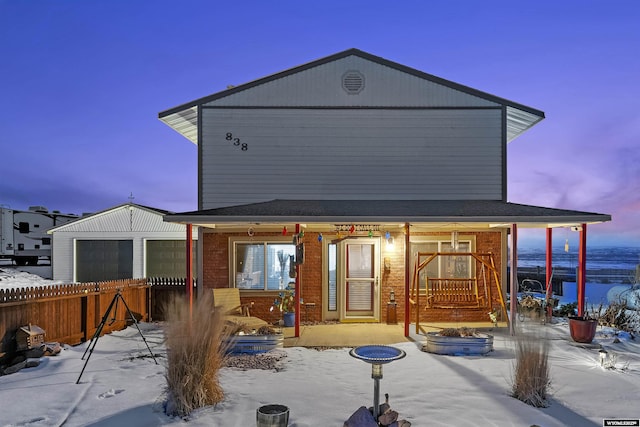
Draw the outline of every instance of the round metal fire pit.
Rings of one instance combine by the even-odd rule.
[[[382,369],[382,365],[404,358],[407,354],[402,350],[391,346],[379,345],[367,345],[358,347],[352,349],[349,354],[353,357],[359,359],[372,365],[372,377],[374,380],[374,391],[373,414],[375,420],[378,421],[379,401],[379,380],[383,378]]]

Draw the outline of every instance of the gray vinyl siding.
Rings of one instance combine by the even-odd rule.
[[[297,73],[287,74],[281,78],[275,78],[259,85],[204,104],[206,106],[284,106],[298,107],[302,106],[357,107],[495,107],[499,104],[425,79],[361,57],[352,55],[341,59],[316,66]],[[342,79],[347,71],[359,71],[364,78],[364,89],[358,94],[347,93],[342,86]]]
[[[160,113],[158,118],[194,143],[200,144],[202,132],[199,126],[202,107],[243,107],[247,108],[262,107],[347,108],[415,108],[506,107],[506,141],[509,142],[544,118],[543,112],[495,96],[412,68],[377,57],[355,49],[352,49],[255,80],[237,85],[228,85],[227,89]]]
[[[55,231],[52,236],[52,276],[54,280],[63,282],[64,283],[70,283],[74,281],[74,243],[73,238],[69,235],[57,235]]]
[[[282,109],[202,108],[201,177],[202,209],[279,199],[335,199],[350,200],[367,199],[390,200],[415,199],[440,200],[502,200],[503,153],[502,109]],[[224,138],[228,132],[247,146],[245,150]]]

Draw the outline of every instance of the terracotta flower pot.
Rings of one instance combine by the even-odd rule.
[[[569,317],[569,322],[570,334],[573,340],[580,343],[591,343],[594,338],[596,330],[597,325],[597,321],[593,319],[586,319],[582,317]]]

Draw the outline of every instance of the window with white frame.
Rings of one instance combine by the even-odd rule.
[[[436,257],[424,268],[419,273],[419,281],[420,289],[425,289],[426,285],[426,278],[472,278],[474,274],[472,270],[473,258],[467,255],[441,255]],[[458,246],[455,250],[450,239],[436,240],[412,241],[410,245],[412,255],[411,262],[411,271],[414,271],[416,263],[421,263],[430,258],[431,255],[437,253],[468,253],[473,251],[473,241],[462,238],[458,242]]]
[[[262,241],[254,239],[250,241],[237,240],[231,241],[232,257],[232,274],[234,286],[240,289],[262,290],[267,291],[285,289],[291,280],[289,276],[289,270],[291,266],[292,258],[295,254],[295,246],[287,241],[267,240]]]

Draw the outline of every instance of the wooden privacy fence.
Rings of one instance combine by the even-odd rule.
[[[57,342],[75,345],[91,339],[101,322],[117,292],[121,293],[124,301],[138,321],[150,321],[149,310],[151,297],[149,284],[146,279],[126,279],[106,282],[53,285],[42,287],[31,287],[19,289],[0,290],[0,356],[13,350],[13,335],[18,328],[30,324],[40,326],[46,333],[45,337],[47,342]],[[131,321],[124,304],[118,299],[110,312],[102,332],[107,333],[125,328]]]

